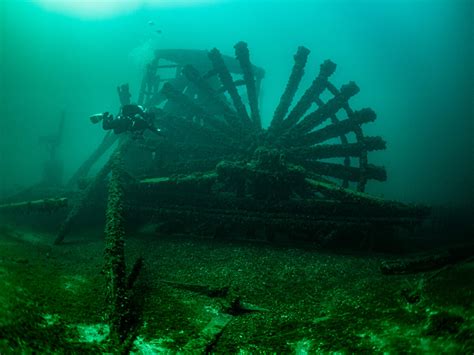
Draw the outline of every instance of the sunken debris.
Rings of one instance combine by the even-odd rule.
[[[247,44],[239,41],[235,46],[235,58],[223,55],[216,48],[210,51],[180,50],[158,50],[145,71],[137,102],[147,109],[157,112],[157,126],[163,129],[164,138],[145,135],[140,139],[133,140],[123,157],[129,180],[126,186],[129,198],[125,208],[129,219],[138,223],[155,220],[173,223],[180,231],[207,233],[215,236],[226,235],[249,237],[262,236],[266,240],[275,240],[282,236],[290,240],[297,238],[312,241],[346,238],[378,238],[381,230],[386,237],[394,228],[415,226],[429,214],[429,208],[392,201],[364,194],[367,181],[386,181],[387,175],[384,167],[369,163],[369,152],[386,149],[386,142],[379,136],[366,136],[362,126],[375,120],[377,115],[371,108],[353,109],[348,101],[360,91],[353,81],[338,88],[329,80],[337,66],[328,59],[321,64],[315,78],[299,99],[295,100],[306,68],[310,51],[303,47],[298,47],[288,82],[268,128],[263,127],[259,105],[260,87],[265,71],[252,64]],[[109,133],[99,147],[73,177],[84,176],[96,160],[114,143]],[[77,205],[94,198],[93,188],[108,175],[110,160],[86,189]],[[57,244],[62,241],[78,208],[74,207],[58,235]],[[128,85],[121,85],[117,91],[122,104],[131,103]]]

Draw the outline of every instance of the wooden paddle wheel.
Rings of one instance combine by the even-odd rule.
[[[337,65],[328,60],[321,64],[318,75],[296,104],[291,107],[303,75],[309,52],[306,48],[300,47],[294,57],[295,62],[287,85],[268,129],[262,127],[258,101],[260,83],[263,77],[263,70],[251,65],[247,45],[241,41],[235,47],[236,61],[231,61],[216,49],[208,53],[209,68],[200,63],[201,71],[191,64],[183,65],[180,74],[171,81],[166,81],[160,86],[155,83],[161,77],[155,73],[160,68],[159,61],[162,57],[176,59],[166,51],[157,51],[157,57],[148,67],[138,102],[148,107],[165,102],[164,111],[173,115],[173,119],[164,119],[159,122],[173,143],[171,148],[172,152],[166,151],[156,171],[159,175],[212,170],[221,160],[242,161],[251,159],[264,150],[275,158],[304,168],[306,176],[321,181],[323,176],[339,180],[345,189],[354,181],[358,191],[364,191],[366,182],[371,179],[382,181],[386,180],[385,168],[368,164],[368,152],[385,148],[385,143],[381,137],[365,137],[360,125],[376,120],[376,114],[369,108],[354,111],[347,101],[360,90],[353,81],[337,89],[329,80]],[[168,141],[159,141],[157,148],[161,151],[169,146]],[[325,102],[320,98],[327,91],[332,97]],[[351,165],[351,159],[358,162]],[[180,159],[178,155],[182,155],[186,159]]]
[[[251,239],[300,238],[307,240],[332,239],[337,236],[382,234],[396,226],[415,225],[428,214],[426,208],[381,199],[363,193],[368,180],[386,181],[385,168],[368,163],[368,156],[371,151],[385,149],[386,143],[382,138],[363,135],[362,126],[377,119],[374,111],[369,108],[353,110],[348,101],[360,90],[353,81],[338,89],[329,80],[337,66],[328,60],[321,64],[316,77],[298,100],[294,102],[310,51],[302,46],[298,48],[288,82],[268,128],[263,128],[259,105],[260,83],[264,76],[264,70],[251,64],[247,44],[241,41],[235,45],[235,59],[221,54],[216,48],[210,51],[180,50],[158,50],[145,71],[137,103],[157,113],[157,126],[163,130],[164,138],[147,133],[140,139],[108,133],[99,147],[71,179],[71,185],[81,180],[100,156],[118,140],[117,151],[121,151],[128,176],[126,189],[128,218],[139,223],[153,220],[173,232],[202,233],[218,236],[233,235]],[[71,211],[58,236],[57,243],[61,242],[75,217],[93,196],[94,192],[109,173],[110,161],[100,170]],[[130,103],[131,95],[127,84],[117,88],[122,105]],[[323,95],[331,98],[322,100]]]

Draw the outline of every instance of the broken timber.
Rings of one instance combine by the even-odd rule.
[[[68,198],[49,198],[37,200],[20,202],[4,204],[0,205],[0,212],[17,213],[29,213],[34,212],[47,213],[51,213],[63,208],[67,207],[68,202]]]
[[[454,246],[443,250],[439,250],[429,253],[400,259],[383,262],[380,267],[382,273],[387,275],[406,274],[431,271],[439,269],[445,266],[455,264],[466,260],[474,256],[474,244],[466,244]]]
[[[74,187],[81,179],[86,177],[92,167],[113,144],[118,140],[118,136],[111,131],[109,131],[104,137],[102,141],[99,145],[94,151],[82,164],[74,174],[69,181],[68,184],[69,187]]]
[[[112,165],[112,158],[121,151],[125,151],[128,147],[130,143],[128,139],[123,140],[125,141],[120,142],[118,146],[108,161],[100,170],[84,191],[82,191],[79,200],[75,203],[60,227],[58,234],[54,242],[55,246],[61,244],[66,236],[69,232],[72,225],[81,211],[85,208],[88,202],[109,173],[110,173]]]
[[[111,158],[111,175],[108,186],[108,195],[106,211],[104,266],[104,273],[106,277],[106,300],[108,308],[108,319],[111,331],[110,333],[112,342],[117,345],[121,345],[124,353],[129,349],[136,335],[137,315],[132,312],[133,304],[135,300],[133,294],[133,287],[143,266],[143,261],[141,257],[136,260],[129,275],[126,273],[125,250],[125,217],[124,212],[126,176],[121,155],[123,151],[119,150]]]
[[[128,308],[126,271],[124,247],[125,243],[125,235],[123,209],[124,199],[124,190],[122,172],[122,161],[118,151],[111,159],[110,165],[111,173],[108,190],[108,199],[106,213],[105,240],[105,264],[104,269],[107,280],[106,283],[106,291],[107,301],[110,307],[108,312],[112,338],[115,343],[122,343],[126,337],[128,312]]]
[[[183,348],[184,352],[188,353],[192,353],[203,354],[211,352],[214,346],[218,340],[222,333],[224,329],[234,316],[226,313],[219,313],[213,317],[204,329],[202,329],[198,336],[187,343]]]
[[[185,283],[163,280],[159,281],[173,287],[190,291],[205,295],[212,298],[219,297],[224,299],[223,309],[217,313],[200,332],[198,336],[189,341],[183,348],[184,352],[201,353],[207,353],[211,352],[225,328],[235,315],[236,316],[253,312],[265,312],[269,310],[243,301],[231,291],[230,286],[218,287],[214,287],[207,285]]]

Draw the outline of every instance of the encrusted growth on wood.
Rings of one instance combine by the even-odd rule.
[[[223,55],[216,48],[210,51],[160,50],[146,69],[138,102],[157,114],[157,126],[163,129],[164,137],[148,136],[130,143],[135,147],[122,157],[134,178],[128,188],[132,197],[127,203],[127,213],[150,214],[156,217],[182,218],[217,226],[227,223],[253,227],[259,226],[272,231],[291,228],[303,230],[315,238],[331,230],[371,226],[411,225],[424,218],[428,212],[425,208],[388,201],[362,194],[368,180],[385,181],[387,177],[384,167],[369,164],[369,152],[385,149],[386,143],[381,137],[364,135],[362,126],[377,119],[375,112],[369,108],[353,110],[348,101],[360,91],[356,83],[350,82],[338,88],[329,80],[337,65],[329,60],[323,61],[315,78],[299,99],[294,100],[309,57],[309,50],[300,46],[294,57],[294,65],[268,129],[264,129],[258,103],[260,84],[264,71],[251,63],[247,43],[239,42],[234,46],[236,59]],[[61,241],[85,200],[91,198],[93,189],[110,171],[110,161],[87,188],[79,204],[73,207],[58,237]],[[160,68],[176,68],[176,76],[164,80],[160,74]],[[117,90],[123,104],[129,102],[128,86],[124,85]],[[159,64],[162,59],[172,63]]]

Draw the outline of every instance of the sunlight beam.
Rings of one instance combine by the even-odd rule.
[[[219,0],[34,0],[47,10],[85,19],[98,19],[116,16],[132,12],[142,7],[173,7],[192,6],[220,2]]]

